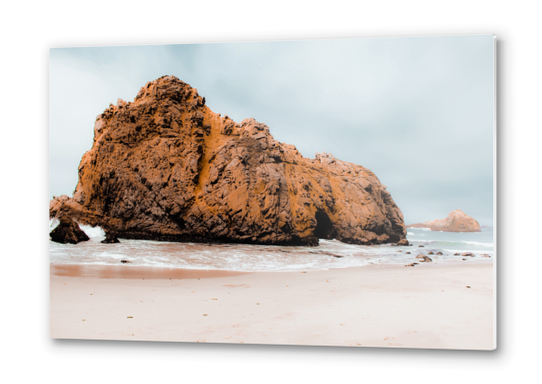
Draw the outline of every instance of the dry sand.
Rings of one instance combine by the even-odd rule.
[[[240,273],[216,271],[195,271],[145,268],[122,265],[115,267],[94,267],[51,265],[50,335],[54,338],[178,341],[193,342],[248,343],[427,348],[494,349],[494,314],[493,263],[451,262],[410,267],[383,265],[321,271]]]

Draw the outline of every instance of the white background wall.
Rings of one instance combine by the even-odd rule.
[[[0,149],[2,220],[0,341],[3,353],[0,375],[7,382],[71,382],[84,383],[107,382],[137,383],[146,382],[317,382],[436,382],[440,383],[499,382],[532,382],[540,378],[540,272],[542,267],[540,237],[540,97],[542,63],[540,9],[536,1],[505,2],[464,0],[446,1],[335,1],[318,4],[310,1],[194,1],[189,3],[154,1],[137,6],[136,2],[95,0],[86,2],[58,1],[3,4],[0,28],[2,39],[0,99],[1,117]],[[182,43],[317,38],[397,36],[470,33],[495,33],[499,40],[499,319],[498,350],[493,352],[480,352],[213,345],[166,343],[54,341],[48,338],[48,241],[47,235],[48,189],[48,108],[48,48],[69,46]]]

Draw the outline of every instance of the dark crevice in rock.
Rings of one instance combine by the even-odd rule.
[[[332,239],[335,232],[332,222],[326,212],[319,209],[316,213],[315,218],[317,222],[317,226],[315,228],[314,232],[314,236],[320,239]]]

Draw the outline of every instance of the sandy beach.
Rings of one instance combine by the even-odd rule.
[[[50,337],[56,338],[178,341],[189,342],[291,344],[339,346],[477,349],[494,350],[493,265],[492,261],[435,263],[413,267],[384,265],[302,272],[258,272],[254,273],[148,268],[127,265],[111,266],[80,266],[51,264],[50,295]]]

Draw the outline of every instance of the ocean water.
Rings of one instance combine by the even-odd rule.
[[[453,256],[454,253],[472,252],[475,256],[466,258],[468,262],[492,259],[481,256],[483,253],[494,257],[493,236],[493,229],[484,229],[478,233],[465,233],[433,232],[427,229],[413,228],[408,229],[407,238],[412,245],[397,247],[386,245],[365,246],[348,244],[335,240],[320,240],[320,247],[296,247],[231,244],[218,244],[174,243],[140,240],[123,240],[118,244],[100,244],[105,237],[104,231],[98,227],[81,226],[82,230],[90,237],[89,241],[76,244],[60,244],[50,241],[50,263],[101,265],[120,265],[122,260],[127,260],[134,266],[159,267],[205,270],[223,270],[252,272],[259,271],[298,271],[321,270],[378,264],[409,264],[417,261],[415,257],[420,253],[426,254],[430,251],[443,253],[442,256],[429,255],[434,262],[455,261],[462,261],[463,257]],[[50,231],[59,223],[55,220],[50,220]],[[342,256],[338,258],[325,253]],[[410,256],[404,252],[411,252]]]

